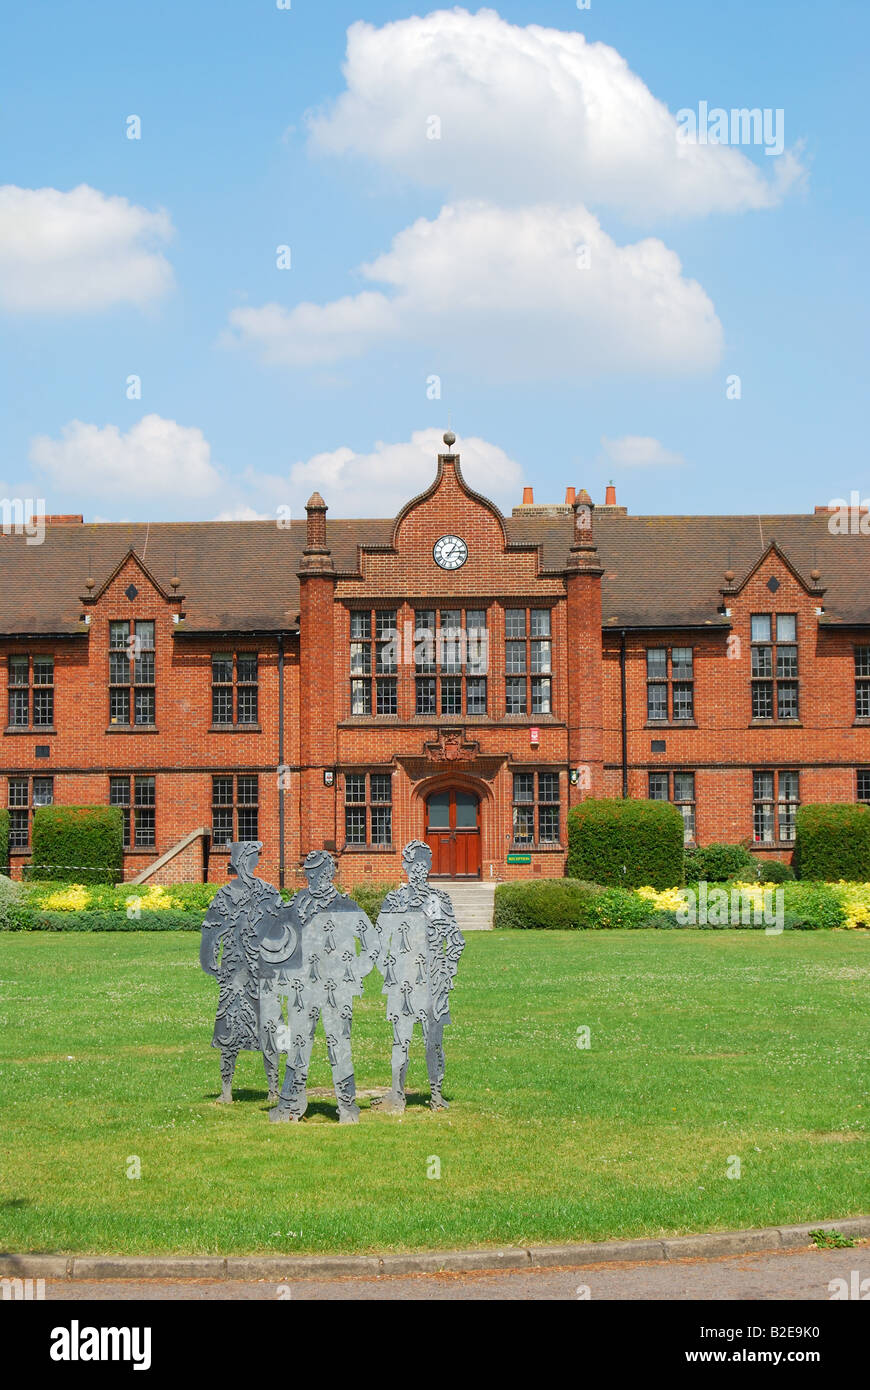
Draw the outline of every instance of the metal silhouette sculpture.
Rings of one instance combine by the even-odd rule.
[[[262,940],[286,908],[276,889],[253,876],[263,845],[258,842],[240,842],[231,844],[229,865],[237,873],[234,881],[220,889],[211,904],[203,923],[199,963],[205,971],[219,981],[219,998],[212,1045],[220,1050],[222,1092],[219,1101],[225,1104],[232,1103],[232,1082],[239,1052],[244,1050],[260,1051],[263,1056],[270,1100],[277,1098],[279,1054],[271,1039],[261,1031],[259,1003],[260,948]]]
[[[308,886],[296,895],[261,945],[260,989],[261,1027],[270,1045],[287,1054],[285,1076],[278,1104],[268,1116],[273,1123],[297,1122],[303,1118],[308,1105],[307,1082],[311,1053],[318,1022],[322,1018],[341,1124],[359,1122],[351,1047],[353,1002],[363,991],[362,981],[374,966],[377,949],[376,931],[361,907],[334,887],[335,861],[325,850],[309,853],[303,866]]]
[[[376,925],[379,942],[378,967],[384,978],[383,992],[387,997],[387,1017],[393,1028],[392,1065],[392,1089],[376,1103],[386,1113],[402,1113],[406,1107],[405,1082],[414,1027],[418,1021],[422,1029],[433,1110],[449,1107],[442,1094],[445,1065],[442,1030],[450,1023],[449,998],[465,942],[457,924],[449,895],[428,883],[433,853],[423,841],[412,841],[403,849],[402,860],[409,882],[386,896]]]

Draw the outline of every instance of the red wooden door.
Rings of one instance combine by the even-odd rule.
[[[481,862],[480,829],[480,801],[476,795],[465,790],[451,789],[433,794],[426,802],[426,840],[433,852],[432,875],[438,877],[475,878],[480,876]]]

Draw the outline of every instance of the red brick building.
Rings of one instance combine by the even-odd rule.
[[[456,453],[447,452],[430,487],[389,520],[328,521],[326,504],[315,493],[303,523],[83,524],[79,517],[50,519],[42,545],[20,534],[0,534],[0,700],[7,715],[0,765],[0,802],[10,808],[12,873],[27,860],[33,809],[48,802],[122,805],[127,829],[126,878],[150,871],[154,881],[223,876],[230,839],[261,838],[263,876],[293,884],[306,851],[323,846],[338,855],[342,881],[397,879],[402,844],[414,836],[429,840],[439,874],[499,878],[563,873],[567,808],[587,796],[667,797],[682,807],[688,841],[746,841],[766,855],[787,855],[800,802],[870,800],[870,616],[864,534],[838,534],[825,508],[809,516],[630,517],[611,494],[599,508],[571,488],[563,505],[535,506],[530,496],[508,517],[465,485]]]

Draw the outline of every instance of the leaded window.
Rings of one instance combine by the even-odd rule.
[[[124,848],[153,848],[156,843],[156,802],[155,777],[150,775],[114,776],[110,778],[109,804],[122,808],[124,827]]]
[[[32,816],[39,807],[53,804],[53,776],[13,776],[8,778],[9,851],[27,849],[30,843]],[[8,871],[8,866],[3,866],[0,871]]]
[[[517,846],[560,844],[560,799],[559,774],[554,772],[521,771],[513,773],[513,843]]]
[[[485,714],[487,710],[488,637],[486,611],[479,609],[419,609],[415,611],[414,632],[414,652],[416,695],[416,714],[424,716],[460,717]]]
[[[109,663],[109,716],[111,725],[153,726],[155,722],[155,623],[151,620],[110,622]]]
[[[351,692],[351,712],[353,716],[392,715],[397,713],[397,674],[399,654],[399,635],[397,627],[397,610],[374,610],[354,611],[350,612],[350,646],[349,661]]]
[[[225,846],[235,841],[257,840],[259,825],[259,777],[255,774],[240,774],[236,776],[224,774],[212,777],[212,837],[215,845]]]
[[[694,653],[692,647],[649,647],[646,652],[647,684],[647,722],[683,721],[688,722],[694,721]]]
[[[20,654],[8,657],[8,723],[11,728],[48,728],[54,725],[54,660],[53,656]]]
[[[790,770],[781,772],[763,771],[753,772],[753,838],[755,843],[793,842],[795,836],[795,821],[799,798],[799,774]]]
[[[348,846],[386,847],[392,843],[392,776],[388,773],[347,773],[344,778],[345,792],[345,833]]]
[[[216,726],[248,726],[257,724],[259,715],[259,683],[258,654],[253,652],[221,652],[212,654],[212,724]]]
[[[505,608],[505,706],[507,715],[546,715],[552,713],[552,617],[550,608]]]
[[[795,723],[799,717],[797,619],[795,614],[752,614],[751,619],[751,707],[753,720],[773,720]]]

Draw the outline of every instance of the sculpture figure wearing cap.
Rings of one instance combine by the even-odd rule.
[[[450,1023],[449,999],[465,941],[459,929],[449,895],[428,882],[433,852],[423,841],[410,841],[403,850],[402,860],[409,882],[386,896],[377,923],[379,943],[378,967],[384,978],[383,992],[387,997],[387,1017],[393,1028],[391,1091],[374,1103],[385,1113],[403,1113],[406,1104],[405,1085],[411,1040],[416,1022],[421,1024],[433,1110],[448,1108],[442,1093],[445,1065],[443,1037],[444,1026]]]
[[[312,1048],[318,1023],[322,1018],[341,1123],[355,1123],[359,1120],[351,1046],[351,1030],[354,999],[363,993],[363,979],[372,970],[377,950],[376,932],[362,908],[334,887],[335,861],[326,851],[314,851],[306,857],[303,867],[308,886],[296,895],[261,944],[260,989],[261,1025],[267,1045],[287,1054],[286,1072],[278,1104],[269,1114],[273,1123],[300,1121],[307,1110],[307,1079]]]

